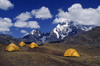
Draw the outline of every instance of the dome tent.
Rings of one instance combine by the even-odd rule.
[[[20,50],[19,47],[12,43],[13,44],[9,44],[6,48],[5,50],[8,51],[17,51],[18,50],[19,51]]]
[[[32,42],[29,46],[31,48],[35,48],[39,46],[36,44],[36,43]]]
[[[23,41],[19,43],[18,46],[26,46],[26,45]]]
[[[68,56],[75,57],[80,57],[79,53],[74,49],[70,48],[71,49],[66,50],[64,54],[64,56]]]

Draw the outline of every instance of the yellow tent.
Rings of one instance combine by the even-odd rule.
[[[8,51],[17,51],[18,50],[19,51],[20,50],[19,47],[12,43],[13,44],[8,45],[5,50]]]
[[[17,45],[20,46],[25,46],[27,45],[23,42],[21,42]]]
[[[74,49],[70,48],[71,49],[66,50],[64,54],[64,56],[69,56],[80,57],[79,53]]]
[[[31,48],[35,48],[39,46],[36,44],[36,43],[32,42],[29,46]]]

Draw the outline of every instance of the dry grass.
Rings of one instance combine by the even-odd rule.
[[[93,66],[97,64],[98,65],[100,65],[100,63],[97,62],[100,62],[100,56],[99,58],[100,54],[100,48],[96,48],[96,45],[75,45],[59,44],[46,44],[42,46],[39,46],[39,48],[32,48],[34,49],[28,48],[28,45],[27,45],[23,47],[19,47],[20,49],[20,51],[14,52],[8,52],[3,49],[6,48],[7,45],[0,44],[0,66]],[[82,57],[63,57],[64,53],[68,48],[73,48],[77,50],[81,56]],[[88,61],[87,63],[83,63],[84,60]]]

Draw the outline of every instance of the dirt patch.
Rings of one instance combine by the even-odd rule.
[[[64,53],[57,50],[52,50],[42,47],[38,47],[40,48],[28,48],[28,52],[32,52],[43,53],[54,55],[61,56],[63,56]]]
[[[89,65],[87,65],[83,63],[77,62],[78,61],[70,60],[70,59],[62,59],[69,62],[69,63],[68,65],[70,66],[72,64],[73,66],[89,66]],[[91,66],[91,65],[90,66]]]

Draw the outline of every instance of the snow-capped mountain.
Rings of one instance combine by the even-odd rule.
[[[63,22],[57,25],[50,33],[50,34],[48,38],[45,42],[50,42],[64,39],[65,36],[66,38],[66,36],[70,38],[71,36],[75,36],[80,34],[86,31],[90,30],[96,26],[92,25],[84,25],[77,23],[79,22],[73,21],[69,21],[71,22]]]
[[[75,21],[76,22],[71,21],[69,22],[64,22],[57,25],[57,27],[53,29],[53,32],[57,35],[57,39],[58,38],[62,37],[60,38],[62,39],[66,36],[71,32],[73,32],[74,35],[78,30],[81,30],[86,31],[90,30],[96,26],[90,25],[82,25]]]
[[[27,33],[19,39],[24,40],[32,42],[37,42],[41,36],[42,35],[40,30],[38,28],[37,30],[33,30],[29,33]]]
[[[28,33],[22,37],[21,38],[29,41],[34,42],[40,41],[48,43],[49,42],[60,40],[64,39],[64,37],[72,35],[75,36],[73,35],[78,35],[84,32],[85,31],[86,31],[90,30],[96,26],[92,25],[84,25],[77,23],[79,22],[73,21],[69,21],[71,22],[63,22],[59,24],[51,31],[49,32],[51,33],[44,33],[46,34],[42,33],[41,32],[39,29],[35,30],[33,30],[29,33]]]

